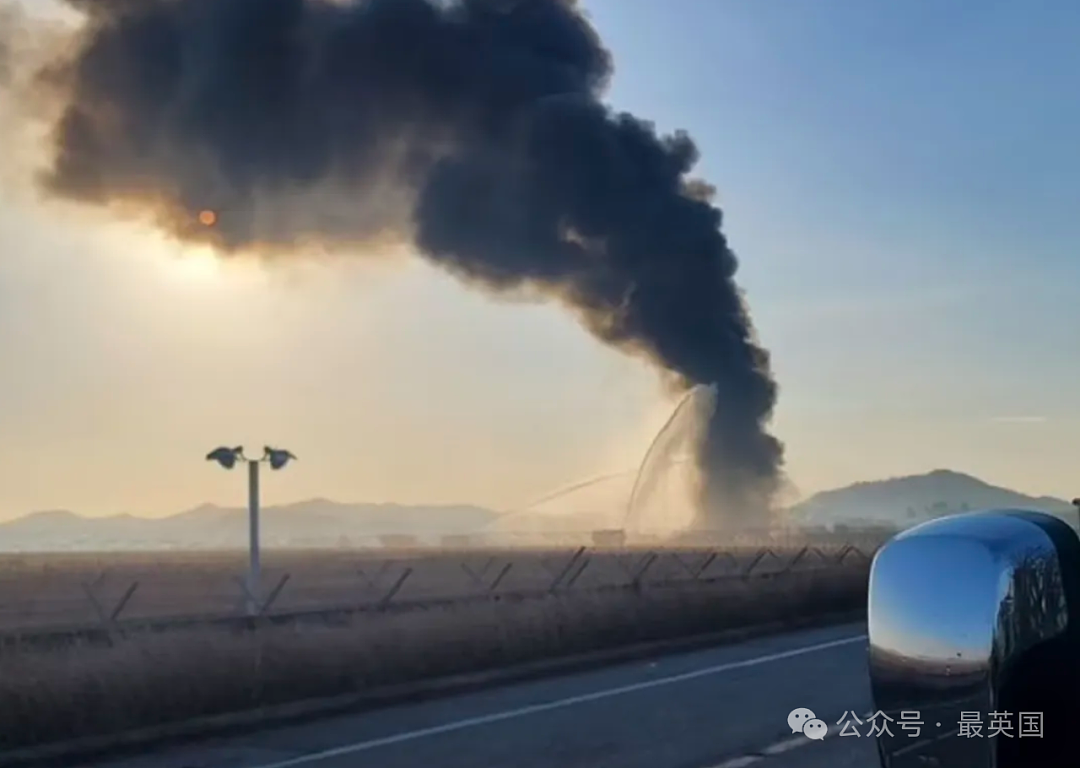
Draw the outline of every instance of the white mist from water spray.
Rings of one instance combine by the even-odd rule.
[[[698,385],[689,390],[676,407],[667,421],[654,438],[648,449],[638,470],[627,505],[623,527],[628,530],[638,530],[645,521],[648,506],[659,488],[667,496],[666,482],[673,467],[683,465],[688,459],[681,456],[680,452],[689,450],[691,456],[703,437],[702,427],[712,416],[717,404],[717,391],[715,385]],[[690,519],[678,523],[691,523],[694,515],[690,500],[682,499],[684,511],[690,515]],[[675,522],[668,510],[663,509],[665,528],[671,528]],[[685,517],[676,513],[675,517]]]
[[[569,523],[584,510],[557,512],[540,512],[557,500],[591,494],[591,490],[632,483],[628,497],[624,490],[618,494],[628,499],[613,510],[606,525],[625,529],[630,534],[671,534],[687,528],[696,517],[694,483],[699,482],[693,457],[697,444],[703,437],[703,426],[712,415],[717,403],[717,394],[714,386],[698,385],[685,394],[651,442],[641,463],[633,470],[600,475],[578,481],[551,491],[523,506],[505,513],[499,527],[511,531],[519,525],[530,529],[528,518],[537,514]]]

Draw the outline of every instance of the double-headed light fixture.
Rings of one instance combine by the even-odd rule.
[[[271,470],[280,470],[297,457],[288,450],[264,446],[262,457],[254,459],[245,456],[242,446],[230,447],[221,446],[206,454],[206,460],[216,462],[226,470],[231,470],[239,463],[246,463],[248,467],[249,555],[249,567],[247,577],[247,610],[250,616],[257,614],[261,608],[259,509],[259,468],[262,463],[269,463]]]

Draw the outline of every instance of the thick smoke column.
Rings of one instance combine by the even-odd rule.
[[[62,110],[53,134],[52,162],[41,178],[45,189],[58,196],[154,217],[157,224],[184,240],[211,243],[224,254],[252,251],[287,256],[320,247],[363,249],[379,240],[407,241],[433,261],[472,284],[495,290],[528,290],[561,300],[604,342],[647,357],[687,386],[715,383],[718,403],[699,454],[705,482],[702,523],[716,528],[766,510],[779,481],[783,448],[766,430],[777,395],[766,352],[754,343],[752,327],[734,279],[737,262],[720,230],[722,212],[710,203],[711,187],[688,177],[698,154],[687,135],[658,136],[650,123],[611,111],[601,101],[613,66],[595,31],[570,0],[68,0],[88,18],[71,56],[44,71],[41,83],[55,90]]]

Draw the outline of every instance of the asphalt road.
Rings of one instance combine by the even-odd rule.
[[[86,768],[354,768],[359,765],[386,768],[741,768],[878,768],[872,737],[840,737],[836,723],[849,710],[864,720],[871,707],[867,673],[865,625],[850,625],[773,637],[686,654],[675,655],[460,696],[186,746],[115,761],[98,762]],[[792,734],[786,722],[788,713],[798,707],[807,707],[834,729],[823,741]]]
[[[747,768],[880,768],[880,763],[878,758],[874,741],[870,738],[840,737],[834,735],[821,742],[810,742],[797,748],[772,756],[765,756],[761,760],[752,762],[732,762],[733,767],[743,765]]]

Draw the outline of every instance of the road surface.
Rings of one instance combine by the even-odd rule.
[[[841,737],[836,723],[848,711],[864,720],[871,707],[867,671],[865,625],[850,625],[801,632],[685,654],[664,656],[576,675],[531,682],[476,693],[188,745],[118,760],[96,762],[86,768],[354,768],[361,765],[387,768],[729,768],[878,768],[872,736]],[[824,740],[812,741],[787,727],[788,712],[806,706],[833,728]]]

